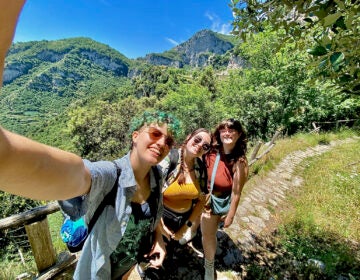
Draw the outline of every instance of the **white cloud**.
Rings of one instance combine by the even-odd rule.
[[[222,23],[221,19],[220,18],[217,14],[207,11],[205,14],[205,15],[211,22],[211,30],[223,34],[230,34],[230,33],[232,30],[231,24],[229,23]]]
[[[165,38],[167,41],[175,46],[179,45],[179,41],[178,43],[177,41],[170,38]]]

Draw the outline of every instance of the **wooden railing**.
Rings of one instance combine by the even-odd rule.
[[[276,140],[279,136],[281,132],[281,130],[277,130],[273,136],[270,142],[266,143],[265,144],[266,149],[259,155],[257,155],[260,150],[260,149],[263,144],[263,142],[262,141],[258,141],[253,150],[251,155],[249,159],[249,166],[253,165],[254,163],[263,157],[270,152],[273,147],[275,146],[275,142]]]
[[[71,256],[63,257],[59,262],[57,259],[56,253],[53,246],[50,233],[47,217],[47,215],[54,213],[61,209],[56,201],[47,205],[34,208],[25,212],[8,217],[0,220],[0,230],[4,230],[24,226],[32,251],[33,255],[39,274],[37,279],[51,279],[63,269],[65,269],[67,265],[71,265],[76,258],[76,256]]]

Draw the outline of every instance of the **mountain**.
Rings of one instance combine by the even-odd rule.
[[[168,51],[161,53],[151,53],[147,55],[144,60],[153,65],[163,65],[181,68],[185,66],[198,67],[206,66],[211,64],[211,60],[216,56],[220,56],[226,54],[228,51],[233,49],[238,42],[234,36],[228,35],[224,35],[208,30],[201,30],[185,42]]]
[[[2,109],[0,113],[0,120],[1,124],[16,132],[23,133],[30,124],[34,124],[62,113],[74,101],[98,94],[111,88],[118,88],[126,82],[131,60],[108,46],[87,38],[73,38],[54,41],[38,41],[14,44],[10,49],[7,56],[3,79],[4,83],[0,97],[0,105]]]
[[[145,58],[129,59],[114,49],[91,39],[82,37],[51,41],[36,41],[13,44],[7,56],[3,79],[4,83],[0,97],[0,123],[8,129],[26,135],[30,128],[41,127],[45,120],[59,118],[73,103],[109,92],[116,92],[125,85],[129,85],[133,77],[138,76],[148,65],[162,65],[170,67],[183,68],[201,67],[209,65],[226,67],[234,61],[230,54],[237,42],[234,36],[224,35],[208,30],[202,30],[183,43],[166,52],[159,54],[148,54]]]

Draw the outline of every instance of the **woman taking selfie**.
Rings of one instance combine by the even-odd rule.
[[[168,153],[173,144],[173,135],[179,132],[179,122],[170,115],[160,112],[146,112],[131,123],[131,150],[123,157],[114,161],[104,161],[92,162],[82,159],[76,155],[29,139],[6,130],[0,126],[0,189],[13,194],[40,200],[63,200],[62,204],[67,206],[63,210],[72,220],[77,220],[80,216],[84,217],[85,222],[89,222],[106,195],[115,186],[117,191],[114,205],[106,205],[86,238],[74,275],[74,279],[118,279],[125,278],[134,265],[147,255],[150,267],[160,267],[165,256],[165,248],[159,221],[162,213],[162,181],[156,166]],[[0,0],[0,85],[3,74],[5,57],[11,44],[19,14],[25,2],[21,0],[6,1]],[[131,245],[128,251],[129,240],[141,241]],[[137,244],[149,245],[143,247]]]
[[[162,213],[162,189],[160,173],[156,166],[168,153],[173,144],[173,134],[180,128],[177,120],[163,112],[146,112],[133,122],[131,132],[132,146],[130,152],[123,157],[113,162],[109,161],[90,162],[82,159],[74,154],[51,147],[10,132],[0,127],[0,190],[34,199],[47,200],[62,199],[63,211],[73,220],[77,220],[84,215],[85,222],[89,221],[105,196],[112,188],[117,179],[117,191],[114,206],[107,205],[97,219],[83,246],[81,254],[74,275],[74,279],[122,279],[139,262],[147,261],[152,268],[161,266],[166,253],[159,221]],[[117,178],[117,166],[121,171],[119,178]],[[145,254],[149,257],[145,261]]]

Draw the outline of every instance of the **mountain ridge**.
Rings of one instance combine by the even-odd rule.
[[[158,66],[181,68],[200,68],[209,65],[216,65],[226,68],[230,61],[230,53],[234,46],[234,37],[219,34],[209,30],[203,30],[198,32],[188,40],[172,49],[161,54],[154,55],[152,61],[146,58],[131,59],[109,46],[86,37],[76,37],[50,41],[46,40],[14,43],[7,54],[3,79],[4,83],[0,97],[0,105],[3,109],[0,113],[0,122],[9,129],[19,133],[25,133],[30,124],[41,124],[42,120],[57,116],[66,111],[73,102],[86,98],[99,95],[110,90],[114,92],[137,76],[147,67]]]
[[[217,33],[213,31],[204,29],[194,34],[191,38],[168,51],[161,53],[150,53],[145,56],[145,60],[149,63],[155,65],[160,65],[171,66],[181,68],[187,65],[194,67],[201,67],[209,65],[209,59],[215,55],[223,55],[228,51],[234,48],[235,44],[237,43],[234,36]]]

